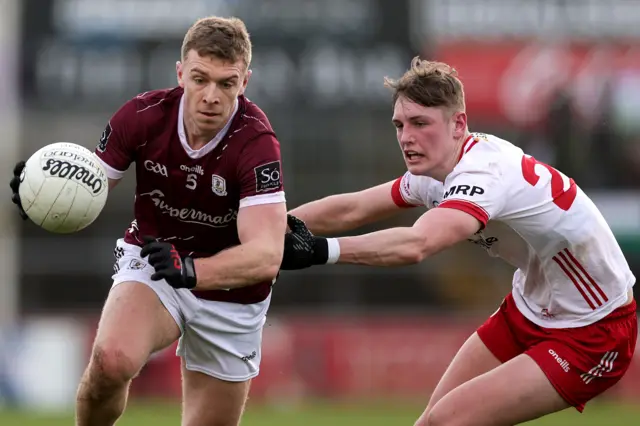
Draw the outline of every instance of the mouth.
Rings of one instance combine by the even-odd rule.
[[[422,158],[424,158],[424,155],[417,152],[415,151],[410,150],[406,151],[403,151],[405,157],[409,162],[417,161]]]
[[[203,111],[199,111],[199,113],[209,118],[215,118],[221,116],[221,114],[219,113],[209,112]]]

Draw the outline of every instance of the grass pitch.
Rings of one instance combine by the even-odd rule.
[[[421,405],[403,406],[396,404],[341,404],[322,402],[289,407],[282,407],[253,404],[249,404],[243,422],[244,426],[325,426],[329,423],[333,426],[375,426],[404,425],[411,426],[422,410]],[[640,424],[640,406],[627,406],[598,403],[587,406],[585,413],[581,415],[572,409],[531,422],[526,425],[551,426],[611,426]],[[164,426],[180,426],[180,407],[172,403],[137,403],[130,406],[122,419],[118,422],[118,426],[139,426],[143,425]],[[54,414],[47,415],[15,410],[0,410],[0,426],[73,426],[74,422],[72,413]]]

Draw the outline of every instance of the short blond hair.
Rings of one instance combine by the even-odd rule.
[[[247,28],[242,20],[234,17],[226,18],[213,16],[200,19],[191,26],[184,37],[181,52],[181,57],[184,62],[190,50],[194,50],[201,56],[206,56],[218,58],[226,61],[235,62],[242,60],[248,69],[251,62],[252,56],[252,46]]]
[[[422,60],[416,56],[412,60],[410,69],[399,79],[395,80],[385,77],[384,84],[393,91],[393,106],[401,95],[420,105],[427,107],[442,107],[451,112],[465,111],[465,100],[463,84],[457,75],[457,71],[449,65],[441,62]]]

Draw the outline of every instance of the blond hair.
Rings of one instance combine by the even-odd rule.
[[[235,62],[242,60],[247,68],[248,68],[252,58],[252,47],[248,31],[243,21],[235,17],[227,18],[213,16],[200,19],[191,26],[184,37],[181,52],[181,57],[184,62],[190,50],[194,50],[201,56],[215,57],[226,61]]]
[[[465,101],[463,84],[457,76],[457,71],[446,63],[422,60],[417,56],[412,60],[410,69],[399,79],[395,80],[385,77],[384,84],[393,91],[393,106],[401,95],[420,105],[427,107],[441,107],[452,113],[458,111],[465,111]]]

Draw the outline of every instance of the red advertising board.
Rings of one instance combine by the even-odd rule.
[[[451,321],[441,317],[435,318],[415,317],[409,318],[383,317],[375,319],[299,317],[280,320],[270,319],[264,331],[263,356],[260,376],[253,381],[251,391],[253,400],[273,400],[293,402],[308,397],[324,397],[342,400],[355,399],[398,399],[425,402],[458,349],[482,320]],[[181,394],[180,363],[173,347],[154,356],[132,385],[132,396],[144,396],[179,398]],[[640,353],[636,353],[636,359],[621,382],[607,393],[607,397],[638,401],[640,397]]]
[[[640,50],[637,46],[626,44],[562,43],[549,44],[534,42],[509,41],[476,42],[468,41],[441,42],[429,58],[450,64],[457,69],[465,87],[467,107],[472,119],[496,122],[506,122],[520,126],[535,126],[544,122],[553,98],[561,90],[571,97],[574,109],[584,120],[597,116],[606,87],[611,82],[630,74],[640,75]]]

